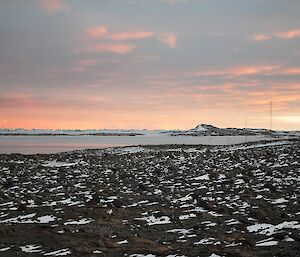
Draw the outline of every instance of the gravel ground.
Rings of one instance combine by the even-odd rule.
[[[182,257],[199,256],[203,257],[234,256],[252,257],[261,256],[296,257],[300,255],[300,145],[298,140],[265,142],[231,146],[179,146],[181,145],[131,147],[95,150],[88,150],[46,155],[0,155],[0,256],[10,257],[21,256],[112,256],[153,257],[157,256]]]

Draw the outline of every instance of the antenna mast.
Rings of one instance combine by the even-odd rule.
[[[248,143],[248,120],[247,115],[246,113],[245,120],[246,132],[245,130],[246,136],[245,135],[246,138],[246,143]]]
[[[272,105],[272,99],[270,102],[270,130],[272,130],[272,109],[273,105],[272,107],[273,103]]]

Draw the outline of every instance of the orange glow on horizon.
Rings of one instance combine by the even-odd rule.
[[[0,112],[0,128],[34,128],[55,129],[59,128],[72,129],[108,128],[117,129],[127,129],[131,128],[144,129],[189,129],[200,123],[207,123],[222,127],[244,127],[244,115],[249,116],[249,126],[268,128],[269,103],[272,98],[274,117],[296,117],[287,119],[278,119],[273,128],[281,129],[300,130],[300,121],[296,121],[300,114],[299,109],[291,108],[295,103],[300,102],[300,84],[291,82],[286,88],[286,84],[275,84],[269,89],[256,89],[260,85],[255,82],[235,83],[229,83],[210,85],[200,85],[189,91],[179,87],[155,92],[140,90],[130,90],[126,89],[120,93],[109,92],[102,94],[83,92],[81,88],[71,90],[65,90],[57,94],[55,90],[51,93],[47,91],[47,98],[35,94],[23,93],[0,94],[1,105]],[[96,61],[87,59],[82,65],[95,65]],[[251,91],[242,91],[243,86]],[[247,73],[254,71],[246,69]],[[251,126],[251,115],[253,118]],[[223,115],[228,112],[228,116]]]
[[[255,110],[242,111],[236,110],[230,110],[229,106],[224,105],[222,110],[190,110],[189,112],[177,110],[165,112],[156,110],[152,112],[144,110],[128,111],[119,110],[110,112],[85,110],[80,108],[71,110],[63,110],[55,109],[50,111],[46,109],[39,109],[35,106],[27,107],[22,115],[16,110],[5,115],[1,113],[0,128],[53,129],[190,129],[201,123],[206,123],[221,127],[245,127],[244,121],[246,113],[248,117],[248,126],[255,128],[268,128],[269,124],[269,102],[262,100],[257,100],[250,102],[245,102],[244,105],[257,105],[258,108],[264,111],[258,112]],[[274,106],[274,129],[299,130],[300,124],[299,113],[293,116],[289,113],[287,116],[280,109],[281,103],[279,107]],[[224,116],[224,113],[230,112],[230,116]]]

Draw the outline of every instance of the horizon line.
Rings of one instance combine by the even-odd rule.
[[[272,129],[264,127],[232,127],[234,126],[228,127],[220,127],[215,125],[203,123],[202,123],[188,129],[171,128],[173,129],[152,128],[154,129],[146,128],[86,128],[82,129],[76,128],[29,128],[17,127],[11,128],[5,127],[5,128],[0,127],[0,130],[24,130],[28,131],[39,130],[44,130],[57,131],[61,130],[70,131],[74,131],[78,130],[78,131],[99,130],[121,130],[126,131],[135,130],[140,131],[144,130],[151,131],[176,131],[174,130],[180,131],[184,131],[191,130],[195,128],[200,125],[206,125],[215,127],[221,129],[238,129],[253,130],[257,129],[261,130],[278,131],[299,131],[300,129]]]

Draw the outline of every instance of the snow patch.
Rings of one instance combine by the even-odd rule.
[[[162,216],[157,218],[153,215],[150,216],[141,218],[134,218],[137,220],[142,220],[146,221],[149,226],[156,225],[168,224],[171,223],[170,218],[167,216]]]

